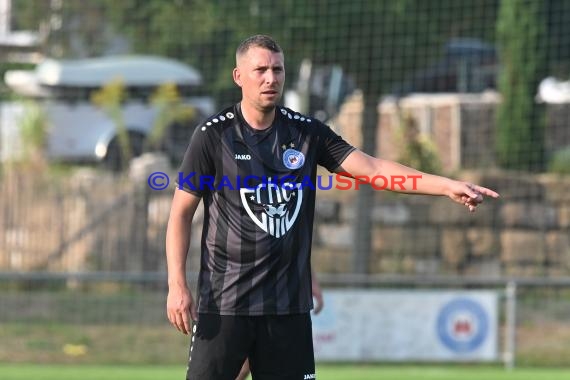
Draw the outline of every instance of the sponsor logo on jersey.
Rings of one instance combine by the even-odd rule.
[[[277,238],[284,236],[293,226],[299,214],[303,195],[303,190],[300,184],[274,180],[270,179],[261,183],[254,187],[240,188],[240,195],[242,204],[247,213],[254,222],[258,226],[264,231]]]
[[[251,155],[247,154],[235,154],[234,158],[236,159],[234,160],[251,160]]]
[[[316,379],[316,374],[312,373],[313,374],[305,374],[303,379],[305,380],[310,379]]]
[[[304,165],[305,157],[303,153],[294,149],[287,149],[283,154],[283,162],[286,167],[290,169],[297,169]]]

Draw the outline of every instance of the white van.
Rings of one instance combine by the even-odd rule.
[[[156,123],[158,108],[150,102],[150,97],[160,85],[167,83],[175,84],[184,103],[192,106],[196,110],[193,120],[183,123],[176,123],[167,128],[161,147],[175,160],[181,159],[193,129],[201,120],[214,112],[213,98],[201,95],[202,76],[197,70],[180,62],[156,56],[125,56],[121,57],[107,57],[62,61],[48,59],[41,63],[32,71],[8,71],[5,75],[5,83],[18,94],[40,100],[48,125],[46,147],[47,157],[51,160],[72,162],[106,162],[113,168],[120,160],[117,125],[103,110],[92,103],[91,98],[92,94],[111,81],[120,79],[127,93],[126,100],[121,107],[122,118],[129,137],[130,149],[133,155],[141,154],[145,140]]]

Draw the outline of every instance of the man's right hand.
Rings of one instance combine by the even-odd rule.
[[[174,327],[184,334],[188,335],[191,331],[191,320],[196,321],[197,317],[196,307],[190,290],[185,286],[170,286],[167,298],[167,315],[170,322]]]

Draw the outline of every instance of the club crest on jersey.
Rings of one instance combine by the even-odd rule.
[[[287,182],[281,184],[273,183],[270,179],[252,188],[240,188],[240,195],[242,204],[247,213],[257,226],[267,233],[277,238],[284,236],[292,227],[297,219],[302,201],[303,193],[301,186]]]
[[[287,149],[283,154],[283,162],[286,167],[290,169],[297,169],[304,165],[305,158],[303,153],[294,149]]]

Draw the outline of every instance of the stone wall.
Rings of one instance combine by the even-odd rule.
[[[499,200],[489,200],[473,213],[443,197],[415,196],[378,192],[373,208],[373,238],[370,265],[370,273],[435,274],[459,274],[479,276],[570,276],[570,194],[567,190],[570,185],[570,179],[547,176],[533,176],[494,172],[485,174],[467,173],[463,178],[498,190],[502,195]],[[354,242],[353,223],[356,216],[354,212],[354,198],[356,191],[344,191],[341,196],[328,194],[318,197],[313,259],[318,271],[330,273],[347,273],[351,271],[351,248]]]
[[[496,92],[479,94],[456,94],[416,95],[401,99],[397,104],[394,100],[384,100],[378,104],[379,120],[377,139],[378,155],[385,158],[397,160],[400,154],[401,144],[398,140],[400,116],[407,112],[416,120],[420,132],[431,139],[438,151],[444,172],[497,190],[502,195],[500,199],[487,201],[474,215],[445,198],[402,195],[379,191],[373,207],[374,230],[370,267],[370,273],[440,274],[539,276],[570,276],[570,178],[542,175],[535,176],[525,173],[502,173],[495,170],[494,145],[495,115],[500,98]],[[330,191],[318,198],[315,234],[314,262],[320,272],[350,272],[352,267],[351,249],[354,239],[353,227],[356,191],[346,191],[336,195]],[[570,144],[570,104],[546,105],[545,147],[548,154]],[[362,108],[362,97],[357,92],[343,107],[333,126],[347,140],[357,146],[361,146],[360,115]]]
[[[500,200],[488,200],[474,213],[444,197],[414,196],[378,191],[371,207],[373,220],[372,247],[369,264],[370,273],[395,274],[453,274],[481,276],[570,276],[570,178],[494,172],[464,172],[458,177],[495,189],[501,193]],[[72,186],[24,186],[28,182],[1,183],[0,201],[6,214],[0,220],[0,270],[21,271],[39,270],[70,271],[98,270],[107,271],[164,270],[164,237],[171,199],[171,192],[156,192],[141,206],[136,200],[131,185],[99,176],[95,184],[91,180],[78,187],[78,181],[70,181]],[[355,201],[358,191],[323,190],[317,195],[316,220],[314,229],[313,261],[317,271],[329,273],[352,273],[352,252],[356,214]],[[202,213],[201,207],[196,215],[188,268],[198,268]],[[141,210],[146,210],[145,228],[134,222],[141,214]]]

